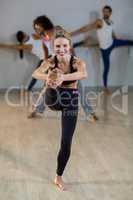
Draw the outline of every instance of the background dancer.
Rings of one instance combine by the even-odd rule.
[[[107,5],[103,7],[102,11],[103,17],[102,19],[98,19],[94,22],[90,24],[88,24],[72,32],[71,33],[72,36],[78,35],[78,34],[87,32],[92,30],[95,29],[97,30],[97,35],[103,60],[104,68],[103,73],[103,77],[104,91],[107,95],[108,94],[110,93],[108,87],[108,78],[110,67],[110,55],[113,49],[117,47],[128,46],[133,46],[133,40],[130,40],[118,39],[113,29],[113,22],[111,21],[112,9],[110,6]],[[81,42],[81,46],[83,44],[82,40]],[[76,45],[75,43],[75,46],[78,46],[78,44]]]

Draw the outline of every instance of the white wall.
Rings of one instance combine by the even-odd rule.
[[[123,37],[133,38],[133,28],[132,24],[133,14],[133,0],[112,0],[108,1],[104,0],[50,0],[40,0],[36,1],[32,0],[0,0],[0,43],[10,43],[15,42],[15,34],[20,28],[28,33],[33,32],[32,25],[33,19],[39,15],[45,14],[49,16],[54,23],[62,25],[68,30],[73,30],[95,19],[100,13],[101,8],[106,4],[110,4],[113,9],[113,14],[112,18],[115,23],[115,29],[117,34]],[[37,62],[37,58],[31,55],[25,55],[24,59],[20,61],[18,52],[14,50],[0,49],[0,88],[6,88],[10,86],[21,86],[22,84],[26,85],[30,79],[31,73],[35,66]],[[122,48],[113,51],[111,58],[111,67],[109,83],[111,85],[117,85],[126,84],[133,85],[133,80],[132,76],[133,72],[133,68],[132,64],[133,60],[133,50],[126,48]],[[77,54],[87,61],[88,65],[88,71],[89,77],[87,81],[86,80],[84,85],[97,86],[102,84],[102,62],[101,57],[98,50],[94,49],[82,49],[77,49]],[[75,42],[84,36],[81,36],[74,39]]]

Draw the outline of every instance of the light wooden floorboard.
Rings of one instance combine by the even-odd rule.
[[[85,120],[83,111],[81,109],[75,134],[73,140],[72,153],[64,174],[64,179],[69,186],[69,190],[65,192],[61,192],[54,186],[53,181],[55,174],[57,153],[59,148],[60,136],[60,119],[54,116],[52,112],[47,110],[43,116],[35,119],[27,119],[27,106],[16,107],[12,107],[7,104],[4,98],[4,93],[0,93],[0,109],[1,113],[0,118],[0,199],[5,200],[83,200],[132,200],[133,196],[133,108],[132,104],[133,98],[133,93],[129,93],[129,112],[127,116],[115,111],[111,108],[109,99],[102,99],[102,103],[98,109],[98,112],[100,119],[97,124],[92,124]],[[18,94],[12,94],[11,99],[17,102],[19,98]],[[119,98],[117,102],[119,104]]]

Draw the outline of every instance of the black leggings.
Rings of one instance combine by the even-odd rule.
[[[62,176],[64,170],[68,160],[70,156],[71,150],[72,139],[76,125],[78,113],[78,91],[77,89],[65,88],[59,88],[56,90],[49,88],[47,90],[46,88],[45,98],[45,102],[48,107],[53,110],[60,110],[62,113],[61,122],[62,128],[61,141],[60,148],[57,159],[57,170],[56,172],[58,176]]]

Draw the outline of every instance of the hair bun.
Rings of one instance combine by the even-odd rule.
[[[62,37],[63,37],[71,41],[71,37],[70,33],[67,32],[64,28],[60,26],[56,26],[55,29],[55,38]]]

